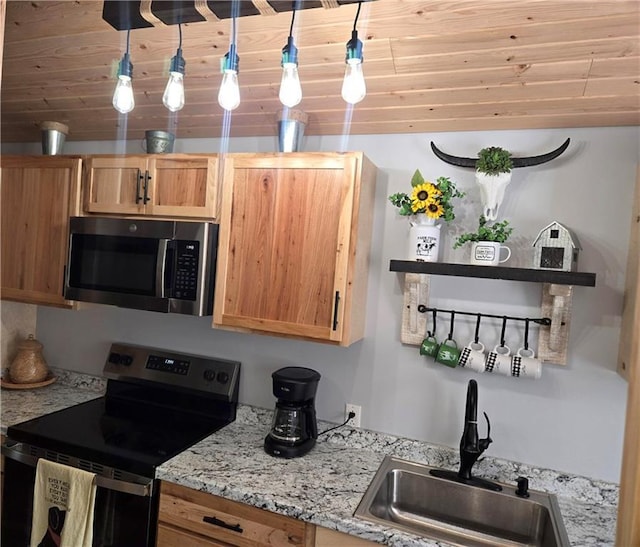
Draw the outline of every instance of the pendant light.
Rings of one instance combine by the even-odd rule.
[[[366,95],[366,85],[362,68],[363,57],[362,50],[363,44],[358,38],[356,27],[362,3],[360,0],[355,19],[351,38],[346,45],[346,66],[342,89],[342,97],[348,104],[355,104],[361,101]]]
[[[218,95],[218,101],[221,107],[228,111],[232,111],[240,105],[240,92],[238,83],[239,59],[236,50],[236,15],[234,14],[232,21],[232,40],[229,50],[221,60],[221,70],[223,77],[220,89]]]
[[[179,45],[175,56],[171,59],[171,63],[169,73],[169,78],[163,96],[163,104],[169,111],[174,112],[181,110],[185,104],[184,85],[183,81],[185,72],[185,61],[182,55],[182,35],[181,24],[178,24],[179,34]]]
[[[130,38],[130,28],[127,32],[127,42],[126,51],[119,64],[118,77],[118,81],[113,96],[112,103],[115,109],[121,113],[125,114],[133,110],[135,103],[132,85],[132,76],[133,66],[130,60],[129,50]]]
[[[293,107],[300,103],[302,96],[302,90],[298,73],[298,51],[296,47],[292,36],[296,10],[294,4],[289,34],[286,44],[282,50],[282,56],[281,65],[283,70],[279,93],[279,98],[282,104],[287,107]]]

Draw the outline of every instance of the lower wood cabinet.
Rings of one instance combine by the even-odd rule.
[[[349,535],[240,503],[164,481],[161,484],[157,547],[196,547],[207,546],[230,547],[374,547],[378,544]]]
[[[162,481],[160,501],[157,547],[168,547],[231,546],[238,547],[313,547],[315,527],[310,524],[288,517],[170,483]]]
[[[315,547],[370,547],[379,546],[379,544],[350,535],[321,527],[316,527],[315,542]]]

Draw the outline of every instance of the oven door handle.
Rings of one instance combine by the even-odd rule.
[[[131,474],[127,474],[131,477],[134,477],[141,482],[131,482],[113,479],[101,476],[96,474],[95,482],[97,487],[137,496],[142,497],[151,497],[153,490],[153,479]],[[20,450],[21,444],[8,441],[2,445],[1,450],[2,454],[7,458],[32,467],[36,467],[37,463],[40,458],[25,453]]]

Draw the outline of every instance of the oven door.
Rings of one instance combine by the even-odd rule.
[[[153,479],[133,475],[115,470],[109,470],[110,475],[127,478],[122,480],[98,475],[96,481],[97,486],[94,517],[93,538],[93,547],[151,547],[155,545],[158,504],[158,489]],[[1,533],[1,543],[3,547],[24,547],[30,545],[34,485],[38,457],[32,456],[24,449],[22,444],[9,441],[2,448],[2,452],[5,457]],[[56,457],[51,459],[65,463]],[[45,541],[40,545],[49,545]]]

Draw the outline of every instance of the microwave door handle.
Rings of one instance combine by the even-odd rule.
[[[164,283],[166,267],[166,261],[169,239],[160,239],[158,242],[158,250],[156,268],[156,295],[161,298],[165,298],[165,285]]]

